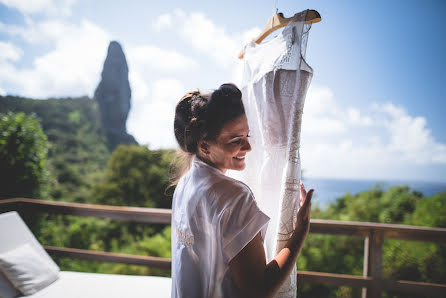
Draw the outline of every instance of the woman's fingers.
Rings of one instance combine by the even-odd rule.
[[[297,218],[298,225],[299,224],[303,224],[307,222],[309,222],[311,207],[311,202],[314,191],[314,189],[310,189],[307,194],[302,184],[301,186],[301,196],[300,207],[298,211]]]
[[[314,189],[310,189],[306,195],[306,197],[304,203],[304,204],[308,205],[311,204],[311,200],[314,192]]]
[[[306,194],[305,188],[302,182],[300,182],[300,202],[299,206],[302,206],[305,200]]]
[[[303,210],[304,213],[309,213],[309,210],[311,208],[311,201],[314,191],[314,189],[310,189],[307,194],[304,186],[302,182],[300,184],[300,189],[301,193],[299,205],[300,208],[308,209],[308,210]]]

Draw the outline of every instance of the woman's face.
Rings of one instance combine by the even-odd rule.
[[[208,149],[206,154],[204,156],[208,163],[225,173],[227,169],[238,170],[243,170],[245,167],[245,156],[247,152],[251,151],[251,147],[248,138],[249,128],[247,118],[245,114],[244,114],[228,122],[223,126],[219,136],[217,138],[216,142],[207,142]]]

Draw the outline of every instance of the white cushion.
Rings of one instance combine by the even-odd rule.
[[[55,262],[51,258],[45,250],[40,244],[26,225],[25,223],[16,211],[0,214],[0,254],[11,250],[27,243],[31,245],[35,251],[41,255],[55,270],[59,271],[59,268]]]
[[[18,296],[20,294],[19,293],[4,275],[0,269],[0,298],[14,298]]]
[[[171,279],[167,277],[147,276],[120,275],[114,274],[92,273],[61,271],[59,279],[49,286],[30,296],[24,296],[20,298],[148,298],[152,297],[157,298],[171,298]]]
[[[29,295],[34,293],[54,282],[58,277],[58,271],[42,256],[38,253],[27,243],[7,252],[0,254],[0,269],[9,280],[19,291],[25,295]]]

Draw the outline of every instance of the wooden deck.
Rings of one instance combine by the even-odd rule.
[[[320,220],[312,219],[310,225],[310,233],[358,236],[364,237],[364,259],[363,276],[318,272],[298,271],[298,280],[305,283],[357,287],[362,288],[362,297],[381,297],[382,290],[390,290],[405,293],[418,293],[432,297],[446,297],[446,285],[420,282],[382,279],[382,245],[385,238],[416,241],[446,243],[446,228],[430,228],[413,226],[357,222],[348,222],[328,220]],[[139,208],[57,202],[22,198],[0,200],[0,213],[15,210],[26,220],[27,215],[38,212],[52,214],[57,214],[104,218],[138,222],[161,224],[170,224],[171,209]],[[170,269],[171,259],[146,256],[139,256],[60,247],[44,246],[48,253],[53,256],[83,259],[97,261],[141,265],[166,269]]]

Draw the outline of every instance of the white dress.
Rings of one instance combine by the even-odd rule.
[[[290,237],[295,227],[296,217],[300,195],[301,168],[299,151],[302,114],[306,93],[312,78],[312,69],[304,59],[307,39],[310,25],[304,24],[307,10],[296,14],[282,32],[271,40],[260,44],[252,42],[245,47],[244,62],[244,75],[242,87],[243,100],[250,128],[252,152],[248,153],[246,157],[246,168],[243,172],[229,171],[228,175],[244,182],[251,188],[261,210],[271,218],[264,243],[268,263],[282,249]],[[296,267],[289,278],[285,283],[276,297],[296,297],[297,292],[296,277]]]
[[[260,232],[263,240],[264,239],[269,219],[258,207],[251,191],[245,184],[232,178],[226,176],[219,170],[209,165],[195,157],[190,170],[180,179],[173,196],[172,211],[172,284],[171,297],[192,297],[197,298],[204,297],[239,297],[230,275],[229,266],[229,261],[235,256]]]

